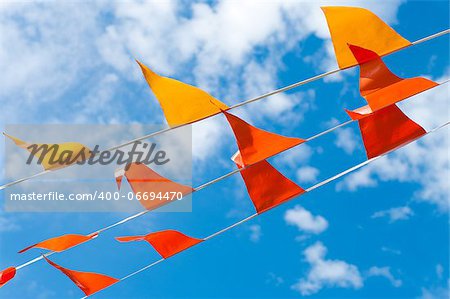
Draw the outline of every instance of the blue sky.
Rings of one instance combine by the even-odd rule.
[[[195,3],[170,1],[163,2],[81,3],[71,4],[41,3],[0,3],[0,70],[1,128],[8,124],[86,123],[90,124],[133,123],[160,124],[163,120],[162,113],[133,60],[137,58],[161,73],[201,87],[228,104],[236,103],[328,70],[336,66],[324,18],[317,2],[238,2],[221,1]],[[442,298],[449,292],[448,157],[449,136],[447,128],[425,138],[355,173],[271,211],[238,228],[202,244],[126,281],[99,293],[93,298],[175,298],[183,297],[300,298]],[[55,261],[68,268],[101,273],[121,277],[157,259],[157,255],[149,245],[138,242],[123,244],[116,242],[112,237],[173,228],[195,237],[204,237],[254,212],[239,176],[234,176],[194,195],[193,213],[154,213],[107,232],[95,240],[53,257]],[[359,95],[357,71],[349,70],[337,75],[236,110],[237,114],[259,127],[288,136],[309,137],[335,123],[348,120],[343,108],[358,108],[363,102]],[[123,213],[0,213],[0,268],[17,265],[36,256],[39,250],[16,254],[21,248],[41,240],[67,233],[87,233],[127,216]],[[350,126],[270,159],[278,169],[302,186],[307,187],[364,160],[365,156],[356,126]],[[365,7],[374,11],[406,38],[412,41],[449,28],[448,1],[323,1]],[[195,186],[226,173],[234,167],[229,158],[237,148],[222,115],[193,126],[193,181]],[[43,261],[22,270],[0,293],[2,298],[79,298],[83,294],[71,281]],[[406,77],[423,75],[443,82],[449,75],[449,39],[445,36],[389,56],[384,60],[396,74]],[[448,86],[442,86],[408,100],[402,106],[409,116],[430,129],[448,120]]]

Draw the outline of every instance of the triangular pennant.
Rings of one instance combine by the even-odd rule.
[[[164,195],[165,194],[181,193],[184,196],[192,193],[194,189],[191,187],[174,182],[160,175],[145,165],[140,163],[130,163],[128,170],[124,170],[124,174],[130,184],[132,191],[136,194],[140,193],[142,195],[147,194],[147,197],[151,191],[156,194],[160,193]],[[138,201],[148,210],[153,210],[171,202],[165,199],[161,200],[156,199],[152,200],[146,200],[146,196],[141,196],[142,198]]]
[[[15,278],[14,277],[16,273],[16,268],[14,267],[10,267],[0,272],[0,287],[2,287],[3,286],[13,278]]]
[[[146,241],[153,246],[156,251],[164,258],[168,258],[197,244],[204,240],[190,237],[185,235],[180,232],[173,230],[166,230],[157,232],[148,234],[144,236],[135,236],[117,237],[116,239],[121,242],[140,241]]]
[[[250,165],[268,158],[295,146],[305,142],[305,140],[298,138],[287,137],[262,130],[251,125],[234,115],[223,111],[234,133],[241,157],[242,165]]]
[[[19,253],[22,253],[32,248],[39,248],[48,250],[56,252],[61,252],[75,246],[85,242],[97,236],[97,233],[89,236],[76,234],[67,234],[61,236],[49,239],[43,241],[22,249]]]
[[[63,273],[67,276],[88,296],[108,287],[113,284],[120,280],[106,275],[90,272],[84,272],[72,270],[63,267],[51,261],[47,257],[43,256],[46,261],[51,265]]]
[[[170,127],[191,123],[204,118],[220,113],[220,111],[228,109],[228,106],[213,97],[201,89],[173,79],[161,76],[155,73],[142,63],[137,61],[149,86],[153,91],[161,106],[166,119]]]
[[[379,56],[373,51],[352,45],[348,45],[360,65],[360,93],[367,101],[372,111],[375,111],[408,98],[440,84],[422,77],[404,79],[397,76],[390,71]]]
[[[410,119],[395,105],[391,105],[366,116],[358,121],[361,133],[368,159],[381,155],[404,144],[414,140],[427,132],[419,125]]]
[[[278,205],[304,193],[305,190],[284,176],[269,163],[264,160],[240,171],[242,177],[246,186],[250,198],[258,214],[260,214]],[[237,163],[236,163],[239,168],[242,167]]]
[[[18,146],[28,151],[35,156],[38,162],[43,166],[45,170],[52,170],[65,167],[73,164],[87,160],[92,154],[90,149],[86,146],[80,143],[74,142],[68,142],[56,144],[35,144],[26,142],[20,139],[4,133],[2,134],[11,139]]]
[[[411,45],[411,43],[400,35],[377,16],[367,9],[356,7],[347,7],[331,6],[322,8],[326,18],[334,48],[337,61],[341,70],[359,64],[346,44],[351,44],[370,49],[380,56],[382,56]]]

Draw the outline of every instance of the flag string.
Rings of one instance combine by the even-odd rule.
[[[420,139],[445,127],[450,124],[450,122],[447,122],[429,131],[425,134],[388,151],[381,155],[367,160],[343,171],[306,189],[304,193],[308,193],[342,177],[349,173],[350,173],[383,157],[415,141]],[[261,214],[255,213],[220,230],[204,238],[203,237],[203,241],[207,241],[228,231],[229,230],[247,222]],[[164,261],[166,259],[162,258],[127,275],[120,279],[117,283],[140,273]],[[284,202],[279,205],[274,207],[275,208],[284,204],[304,194],[300,194]],[[89,296],[85,296],[80,299],[86,299]],[[203,243],[202,242],[196,245]]]
[[[225,174],[193,188],[192,193],[197,192],[205,188],[221,181],[233,175],[251,167],[261,161],[257,161],[244,167],[235,169]],[[114,223],[110,225],[97,230],[88,235],[94,235],[99,234],[120,225],[128,222],[134,219],[144,215],[153,210],[144,210]],[[355,120],[349,120],[326,130],[312,136],[308,138],[304,142],[293,147],[294,148],[317,138],[325,135],[345,126],[355,122]],[[43,259],[43,256],[49,256],[57,252],[50,252],[43,255],[39,256],[16,267],[16,270],[23,268]],[[449,82],[450,78],[449,80],[444,81],[435,87],[440,86]],[[362,163],[364,165],[371,160],[368,160]],[[69,249],[73,248],[84,243],[81,243],[77,245],[70,248]],[[349,171],[353,171],[351,168]]]
[[[239,103],[229,107],[226,111],[233,109],[252,103],[279,93],[281,93],[312,82],[328,76],[339,72],[344,69],[335,69],[315,76],[292,84],[275,90]],[[166,128],[134,139],[102,151],[103,152],[109,152],[132,144],[138,141],[154,137],[179,128],[184,127],[193,123],[200,121],[218,114],[218,113],[206,117],[193,122],[176,126]],[[0,186],[0,190],[2,190],[12,186],[32,179],[46,174],[51,171],[43,171],[30,176],[26,177],[4,184]],[[447,29],[415,41],[411,43],[411,46],[417,45],[444,35],[450,33],[450,29]],[[395,53],[401,49],[394,51]]]

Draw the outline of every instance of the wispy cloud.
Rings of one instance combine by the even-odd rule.
[[[287,224],[295,226],[301,231],[308,233],[318,234],[324,231],[328,228],[328,221],[323,217],[319,215],[315,216],[309,211],[302,207],[297,205],[292,209],[287,210],[284,215],[284,219]]]
[[[305,296],[319,292],[323,287],[335,287],[360,289],[363,285],[363,279],[357,267],[342,260],[333,260],[325,259],[327,249],[321,242],[317,242],[304,250],[305,261],[311,266],[306,277],[299,280],[299,281],[291,287]]]
[[[367,273],[367,277],[384,277],[390,281],[392,285],[393,286],[397,288],[401,286],[402,286],[402,282],[400,279],[396,279],[391,272],[391,271],[390,267],[378,267],[374,266],[369,269]]]
[[[413,216],[414,214],[413,210],[409,207],[407,206],[403,206],[401,207],[397,207],[386,210],[376,212],[370,217],[373,218],[381,218],[388,217],[390,222],[395,222],[401,220],[406,220]]]
[[[262,236],[262,229],[260,225],[256,224],[249,226],[250,234],[250,238],[249,236],[251,242],[257,243],[259,242]]]

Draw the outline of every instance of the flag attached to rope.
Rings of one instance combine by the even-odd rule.
[[[56,144],[35,144],[26,142],[20,139],[4,133],[2,134],[11,139],[16,145],[30,152],[44,168],[46,170],[52,170],[65,167],[73,164],[87,160],[91,155],[91,150],[86,146],[80,143],[74,142],[68,142]]]
[[[73,234],[68,234],[49,239],[35,244],[25,248],[19,251],[20,254],[32,248],[39,248],[48,250],[56,252],[61,252],[75,246],[85,242],[97,236],[97,234],[90,235],[86,236],[87,235]]]
[[[16,268],[14,267],[10,267],[0,272],[0,288],[3,286],[13,278],[15,278],[14,277],[16,273]]]
[[[262,130],[251,125],[234,115],[223,111],[234,133],[238,145],[239,151],[235,156],[240,165],[243,166],[250,165],[268,158],[295,146],[305,142],[304,139],[287,137]]]
[[[221,112],[221,110],[225,110],[229,107],[204,91],[198,88],[179,81],[156,74],[141,62],[137,61],[149,86],[153,91],[161,106],[164,114],[169,126],[173,127],[179,125],[188,124]]]
[[[192,193],[194,189],[191,187],[174,182],[160,175],[144,164],[138,163],[130,163],[128,170],[122,169],[116,170],[115,175],[117,184],[120,190],[120,188],[123,176],[125,176],[131,187],[132,191],[136,194],[140,193],[142,194],[147,193],[147,196],[150,192],[164,194],[180,193],[184,196]],[[146,210],[153,210],[162,206],[170,202],[169,200],[146,200],[144,196],[139,201],[141,205],[143,205]]]
[[[364,145],[368,159],[381,155],[404,144],[414,140],[427,132],[419,125],[406,116],[395,104],[394,104],[372,113],[363,118],[359,119],[358,121]]]
[[[397,76],[390,71],[383,62],[379,55],[372,51],[358,46],[348,45],[360,67],[360,92],[362,97],[365,98],[371,111],[375,111],[408,98],[429,89],[439,85],[438,83],[422,77],[404,79]]]
[[[72,280],[85,294],[87,297],[101,290],[106,288],[120,280],[106,275],[90,272],[84,272],[72,270],[63,267],[51,261],[47,257],[43,256],[46,261],[52,266],[59,270]]]
[[[203,239],[194,238],[187,236],[180,232],[173,230],[166,230],[148,234],[144,236],[136,236],[116,237],[117,240],[121,242],[142,241],[146,241],[165,259],[166,259],[197,244],[203,241]]]
[[[325,15],[339,68],[343,69],[357,65],[359,63],[352,54],[347,44],[350,44],[372,50],[380,56],[388,54],[411,45],[411,43],[399,34],[372,12],[366,9],[357,7],[346,7],[331,6],[327,7],[321,7]]]
[[[249,196],[256,210],[259,214],[264,212],[297,196],[303,194],[305,190],[287,178],[277,170],[267,161],[263,160],[240,171],[242,177],[246,186]],[[235,162],[239,168],[241,168],[240,164]]]

